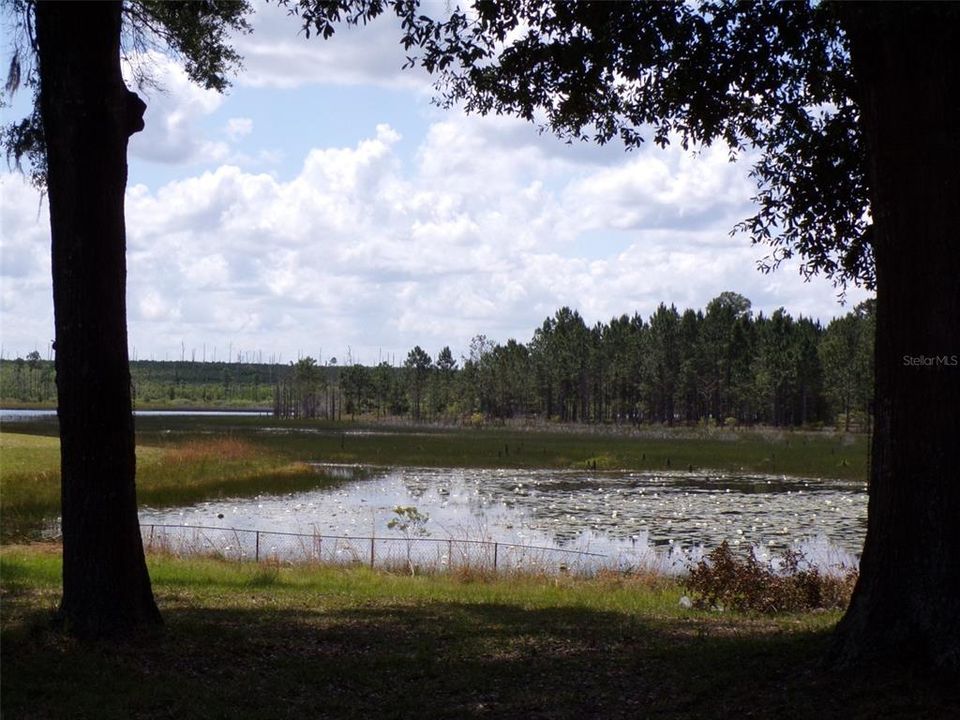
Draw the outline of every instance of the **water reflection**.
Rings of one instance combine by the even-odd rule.
[[[162,511],[144,510],[141,520],[146,523],[177,523],[357,536],[391,536],[397,533],[387,527],[397,505],[413,505],[431,517],[426,526],[432,536],[552,546],[593,551],[613,555],[651,547],[676,551],[715,547],[725,540],[735,544],[781,550],[799,542],[848,559],[860,553],[866,526],[866,487],[863,483],[770,476],[735,476],[719,474],[616,472],[494,469],[359,468],[354,466],[325,466],[323,470],[346,480],[336,488],[279,496],[261,496],[251,499],[206,502],[190,507]]]

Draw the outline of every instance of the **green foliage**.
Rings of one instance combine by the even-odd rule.
[[[353,417],[364,412],[370,401],[371,381],[370,370],[358,363],[344,367],[340,374],[340,385],[344,398],[347,412]]]
[[[696,424],[708,420],[710,425],[753,425],[802,426],[833,424],[828,401],[833,376],[824,377],[819,349],[824,333],[819,323],[801,317],[796,320],[781,308],[770,317],[752,315],[748,298],[728,291],[709,303],[706,313],[661,305],[648,320],[622,315],[588,329],[578,313],[565,307],[543,322],[526,346],[511,340],[502,345],[477,336],[459,374],[459,393],[453,406],[466,423],[468,410],[499,419],[537,416],[571,422]],[[872,348],[872,326],[862,337]]]
[[[404,363],[407,374],[408,389],[413,409],[413,416],[415,420],[421,420],[421,406],[427,381],[434,369],[432,359],[418,344],[409,353]]]
[[[589,402],[589,388],[588,377],[590,366],[591,335],[578,311],[563,306],[536,330],[530,344],[532,361],[538,372],[537,382],[546,416],[559,415],[562,421],[572,421],[585,420],[588,414]]]
[[[207,0],[203,2],[173,3],[162,0],[137,0],[125,3],[125,32],[130,36],[135,49],[150,43],[158,44],[176,53],[183,62],[189,78],[200,86],[222,92],[229,86],[228,75],[242,66],[242,59],[229,43],[231,34],[248,33],[252,30],[246,18],[254,10],[246,0]]]
[[[394,516],[387,524],[388,529],[395,529],[402,533],[407,538],[428,536],[429,532],[426,528],[426,524],[429,520],[429,515],[425,513],[421,513],[415,506],[396,506],[393,510]]]
[[[827,328],[817,350],[823,371],[827,398],[835,415],[841,419],[841,427],[846,430],[852,429],[850,419],[855,411],[868,412],[873,388],[873,342],[874,330],[873,301],[857,305],[852,313],[832,321]]]
[[[406,562],[411,574],[416,574],[417,567],[412,560],[413,539],[426,537],[430,534],[425,525],[429,520],[429,515],[421,512],[414,506],[396,506],[393,511],[395,516],[387,523],[387,528],[399,531],[406,540]]]
[[[162,0],[129,0],[123,4],[124,53],[134,69],[135,80],[140,86],[153,84],[148,67],[138,62],[138,56],[151,46],[175,53],[183,62],[190,79],[204,87],[222,92],[229,86],[228,76],[241,66],[241,58],[229,43],[232,34],[250,32],[250,27],[246,19],[253,9],[246,0],[205,0],[201,2],[166,2]],[[46,145],[39,109],[39,73],[35,60],[34,7],[37,0],[13,0],[4,6],[5,18],[13,28],[12,56],[0,106],[8,104],[10,96],[22,86],[33,91],[33,105],[29,116],[9,123],[0,128],[0,141],[10,163],[29,174],[33,184],[42,189],[46,184]]]
[[[680,316],[673,305],[668,309],[662,302],[650,319],[646,331],[642,356],[643,368],[643,385],[646,397],[646,404],[648,416],[652,421],[672,423],[675,416],[674,406],[677,386],[677,378],[680,366],[679,327]]]
[[[857,577],[856,571],[851,570],[838,577],[821,573],[817,568],[805,567],[802,554],[789,550],[782,557],[782,567],[775,570],[770,564],[759,561],[753,548],[744,556],[738,557],[725,540],[692,569],[683,583],[693,596],[694,608],[768,613],[797,612],[824,609],[842,609],[847,606]]]
[[[39,352],[33,351],[24,358],[17,358],[13,360],[0,360],[0,400],[10,404],[25,405],[40,405],[53,403],[56,398],[56,387],[54,366],[52,362],[41,360]]]
[[[130,363],[134,402],[138,409],[243,407],[266,408],[272,406],[275,384],[290,378],[290,367],[268,363],[161,361],[138,360]],[[56,387],[54,362],[40,359],[39,353],[33,352],[24,359],[0,360],[0,402],[7,406],[54,406],[56,402]]]

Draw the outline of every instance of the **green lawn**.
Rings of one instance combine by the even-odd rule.
[[[284,568],[150,557],[155,591],[167,623],[162,631],[118,644],[82,644],[48,630],[48,618],[58,598],[59,557],[55,549],[7,547],[1,551],[3,707],[4,718],[387,718],[814,718],[960,718],[956,690],[902,674],[833,674],[821,664],[837,614],[822,613],[769,618],[680,610],[681,588],[667,580],[612,577],[589,580],[538,577],[498,579],[390,575],[362,569]]]

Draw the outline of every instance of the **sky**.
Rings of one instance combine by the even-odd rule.
[[[567,144],[517,118],[472,116],[434,106],[429,75],[404,69],[397,22],[383,17],[362,30],[343,30],[328,41],[301,35],[298,22],[276,6],[257,3],[252,33],[233,40],[245,63],[224,95],[192,85],[177,60],[154,52],[142,60],[160,88],[139,91],[147,103],[146,128],[130,140],[127,201],[128,319],[131,358],[290,361],[309,355],[323,362],[400,363],[416,344],[435,356],[444,345],[464,356],[473,336],[528,342],[537,327],[563,305],[578,310],[589,325],[623,314],[649,316],[660,302],[699,309],[725,290],[740,292],[752,301],[754,313],[779,309],[827,322],[871,295],[849,287],[845,306],[827,279],[803,280],[795,263],[763,275],[756,265],[770,250],[729,231],[754,212],[748,162],[730,163],[724,148],[708,148],[695,155],[674,145],[662,150],[651,142],[629,153],[618,145]],[[37,350],[46,358],[54,335],[47,203],[18,173],[2,166],[0,187],[0,351],[6,359]],[[2,119],[21,117],[29,98],[22,91]]]

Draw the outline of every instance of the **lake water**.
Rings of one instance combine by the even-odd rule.
[[[273,416],[270,411],[238,411],[194,410],[184,409],[186,410],[135,410],[133,415],[145,417],[179,417],[183,416],[198,417],[244,417]],[[0,408],[0,423],[23,422],[42,420],[56,420],[56,409],[8,409]]]
[[[188,507],[164,510],[144,509],[140,517],[143,524],[179,524],[334,535],[396,537],[397,531],[388,527],[397,506],[413,506],[430,517],[425,526],[430,538],[456,538],[590,551],[631,562],[656,565],[684,563],[726,540],[741,547],[755,546],[763,553],[796,547],[820,567],[855,566],[865,536],[867,495],[865,483],[758,475],[739,476],[720,474],[488,469],[362,468],[322,465],[319,470],[344,478],[335,488],[280,496],[264,495],[253,498],[204,502]]]

